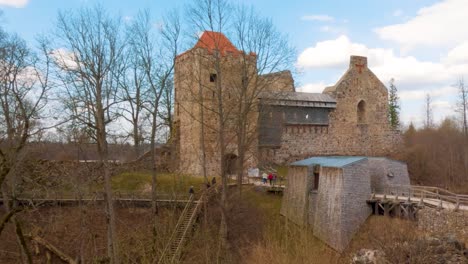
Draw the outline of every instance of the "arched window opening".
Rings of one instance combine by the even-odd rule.
[[[362,100],[358,103],[357,108],[357,120],[359,124],[363,124],[366,123],[366,104],[364,100]]]

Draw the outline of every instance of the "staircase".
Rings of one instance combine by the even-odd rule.
[[[186,205],[166,246],[158,262],[160,264],[168,264],[177,263],[181,256],[181,252],[187,237],[190,233],[190,229],[192,228],[195,223],[196,218],[202,207],[203,203],[207,201],[210,197],[212,195],[218,192],[218,186],[220,185],[216,184],[203,192],[200,198],[196,201],[194,201],[194,197],[195,196],[191,195]]]

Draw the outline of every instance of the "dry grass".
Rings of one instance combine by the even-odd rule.
[[[99,263],[106,260],[106,234],[107,230],[104,209],[98,206],[88,206],[81,211],[78,207],[64,207],[42,208],[23,212],[18,217],[23,222],[25,233],[37,234],[73,258],[81,258],[86,263]],[[157,239],[153,240],[153,218],[149,209],[143,208],[117,208],[117,235],[122,263],[149,263],[161,253],[174,227],[179,214],[179,210],[165,209],[160,209],[156,222]],[[0,263],[18,263],[18,249],[12,224],[8,224],[0,240]],[[34,254],[34,263],[45,263],[45,252],[44,248],[38,248],[38,252]],[[28,246],[32,251],[37,247],[33,244],[28,242]],[[62,263],[56,259],[51,263]]]
[[[204,183],[204,179],[201,177],[194,177],[185,175],[173,174],[158,174],[156,178],[157,184],[157,191],[165,193],[187,193],[191,185],[196,189],[201,189],[201,187]],[[146,189],[150,189],[152,181],[151,173],[141,172],[131,172],[123,173],[112,177],[112,186],[115,191],[126,191],[130,192],[139,191],[143,191]]]

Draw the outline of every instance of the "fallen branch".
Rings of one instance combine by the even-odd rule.
[[[1,220],[0,223],[0,236],[4,228],[11,218],[17,213],[21,211],[20,209],[10,210]]]
[[[29,235],[24,236],[39,244],[43,246],[62,260],[70,264],[77,264],[77,263],[74,259],[63,252],[39,236]]]

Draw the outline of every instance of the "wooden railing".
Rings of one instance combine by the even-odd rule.
[[[468,210],[468,195],[457,194],[441,188],[428,186],[404,185],[392,185],[384,188],[383,187],[383,191],[372,194],[375,195],[383,196],[383,198],[387,198],[391,197],[395,199],[413,201],[418,200],[421,204],[425,204],[431,206],[436,206],[441,208],[445,208],[457,210]]]
[[[167,263],[176,263],[180,259],[183,247],[186,239],[191,228],[195,223],[196,218],[201,210],[203,204],[207,202],[210,197],[216,192],[218,191],[219,185],[214,185],[209,188],[203,192],[198,200],[194,202],[194,195],[191,196],[179,218],[175,228],[159,259],[158,263],[162,264]],[[195,202],[195,206],[193,209],[192,207]]]

